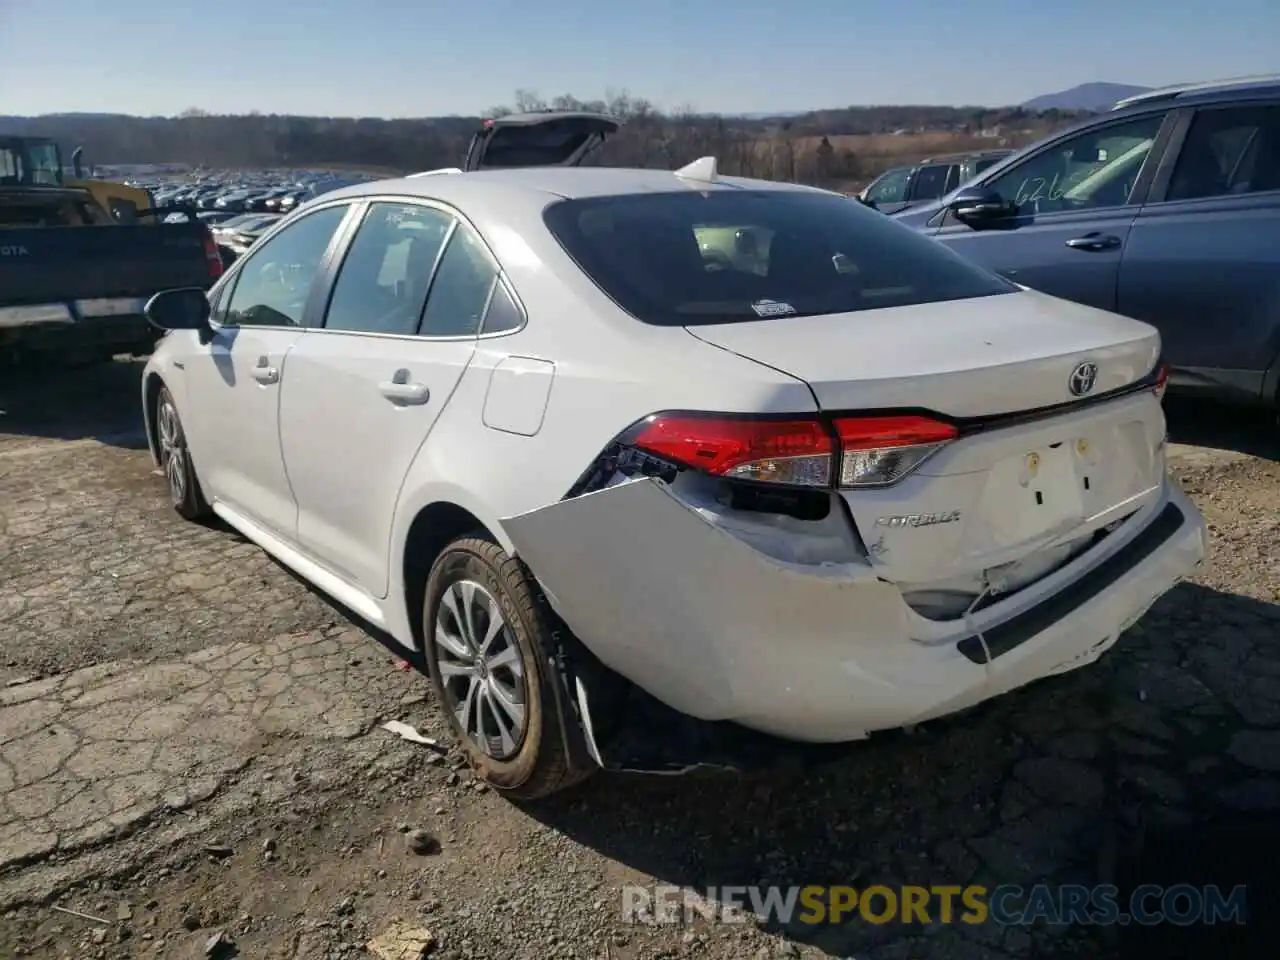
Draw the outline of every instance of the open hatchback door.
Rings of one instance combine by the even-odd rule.
[[[606,115],[582,112],[541,112],[513,115],[484,121],[483,127],[472,138],[462,167],[466,171],[546,166],[576,166],[622,126],[619,121]]]

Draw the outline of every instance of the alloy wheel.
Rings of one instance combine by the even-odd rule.
[[[161,465],[174,503],[180,504],[185,500],[187,486],[186,455],[180,424],[176,410],[171,401],[166,400],[160,404],[158,415],[158,429]]]
[[[449,708],[463,731],[487,756],[500,761],[514,756],[521,747],[527,726],[527,689],[525,665],[519,647],[496,598],[482,585],[468,579],[451,584],[440,599],[434,630],[437,665]]]

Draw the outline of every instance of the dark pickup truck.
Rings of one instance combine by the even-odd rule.
[[[10,365],[39,355],[60,361],[81,362],[102,359],[118,353],[149,353],[157,336],[143,316],[143,306],[154,292],[175,287],[210,287],[224,269],[209,231],[199,222],[125,225],[111,221],[55,225],[44,219],[4,218],[0,209],[0,219],[9,223],[0,227],[0,365]]]

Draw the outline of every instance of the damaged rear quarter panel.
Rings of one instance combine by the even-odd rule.
[[[875,691],[883,690],[886,710],[900,684],[928,684],[931,678],[909,670],[898,650],[904,633],[903,606],[895,590],[862,567],[849,564],[795,565],[772,559],[714,525],[680,500],[661,480],[636,479],[510,518],[502,525],[567,625],[604,663],[672,707],[700,719],[751,722],[753,709],[765,715],[769,704],[821,704],[847,698],[850,685],[872,695],[865,704],[869,721],[878,711]]]

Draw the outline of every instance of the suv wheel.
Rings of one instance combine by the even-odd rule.
[[[583,738],[576,718],[565,713],[552,671],[554,618],[522,564],[485,536],[468,536],[453,541],[434,562],[426,584],[423,623],[425,657],[435,695],[453,731],[479,775],[497,790],[512,797],[530,799],[559,791],[588,776],[593,769],[571,770],[566,737]]]

